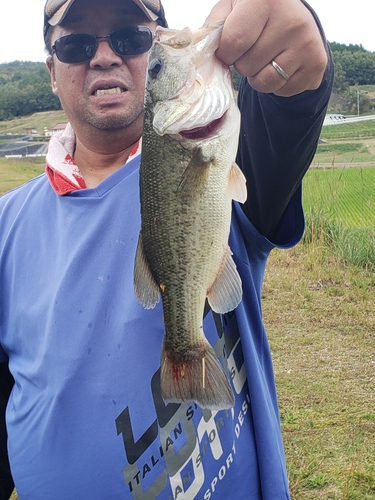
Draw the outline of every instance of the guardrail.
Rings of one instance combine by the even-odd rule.
[[[324,121],[323,126],[336,125],[338,124],[351,123],[359,121],[375,120],[375,115],[368,115],[368,116],[340,117],[336,117],[326,116],[325,120]]]
[[[28,154],[24,155],[20,154],[10,155],[5,155],[5,158],[8,159],[13,159],[26,158],[45,157],[46,157],[46,153],[42,153],[40,154]]]

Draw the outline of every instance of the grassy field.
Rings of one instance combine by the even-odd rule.
[[[375,403],[374,399],[375,345],[375,168],[336,168],[335,164],[344,164],[348,167],[354,162],[375,162],[375,121],[362,122],[324,127],[322,131],[322,139],[313,164],[328,163],[332,168],[310,170],[304,179],[303,196],[307,220],[306,241],[290,251],[274,251],[269,259],[263,294],[263,310],[274,359],[284,440],[292,495],[292,500],[375,500]]]
[[[325,164],[334,165],[340,163],[345,163],[349,166],[354,163],[362,162],[365,163],[371,162],[375,163],[375,155],[373,151],[373,147],[370,148],[369,139],[365,142],[332,142],[328,144],[321,144],[314,159],[314,165]],[[374,140],[371,138],[371,146],[374,146]]]
[[[339,222],[351,227],[375,227],[375,168],[336,168],[332,168],[308,170],[303,183],[303,201],[306,213],[308,213],[312,210],[319,210],[332,220]]]
[[[308,218],[306,237],[296,248],[286,251],[273,251],[267,269],[263,292],[263,311],[274,360],[284,441],[290,481],[292,500],[375,500],[375,309],[374,305],[375,273],[368,252],[359,264],[351,263],[346,249],[341,252],[337,242],[349,237],[349,246],[354,255],[358,255],[368,239],[371,249],[375,244],[375,168],[310,169],[304,182],[304,202]],[[38,174],[44,170],[44,160],[25,161],[0,159],[0,192],[4,192]],[[344,153],[342,132],[338,131],[329,138],[331,150],[329,163],[336,164],[331,151],[338,146],[333,154],[353,154],[357,148],[360,154],[364,143],[356,134],[363,133],[358,129],[353,130],[352,144]]]
[[[21,117],[5,121],[0,121],[0,134],[21,134],[26,133],[26,129],[35,129],[39,134],[43,134],[45,127],[49,128],[60,122],[66,122],[67,120],[63,111],[50,111],[46,112],[34,113],[33,115]]]
[[[45,168],[45,158],[40,157],[38,158],[16,159],[10,159],[0,158],[0,195],[24,183],[43,172]]]
[[[314,167],[320,164],[328,164],[332,165],[345,163],[348,166],[353,163],[361,162],[368,163],[375,163],[375,120],[368,120],[359,122],[349,123],[345,123],[337,125],[332,125],[323,127],[321,137],[322,142],[318,147],[313,163]]]
[[[348,139],[347,140],[351,141],[355,138],[363,138],[374,137],[375,133],[375,120],[364,120],[366,121],[351,122],[340,124],[335,125],[331,125],[323,127],[321,137],[323,141]]]
[[[307,221],[304,243],[289,251],[274,251],[269,259],[263,294],[263,310],[274,359],[283,433],[292,495],[292,500],[375,500],[375,408],[374,404],[375,336],[375,168],[335,168],[335,162],[374,161],[369,157],[374,153],[354,136],[363,132],[363,127],[352,127],[353,142],[342,142],[342,130],[349,125],[324,127],[323,133],[330,129],[330,145],[319,146],[316,161],[332,163],[332,168],[309,170],[303,184],[303,198]],[[371,134],[375,134],[375,122],[366,122],[372,124]]]
[[[375,359],[375,310],[374,306],[375,278],[374,273],[352,266],[343,266],[337,258],[317,243],[306,245],[301,244],[290,251],[273,251],[268,265],[263,293],[263,311],[274,360],[283,434],[292,496],[292,500],[366,500],[375,499],[375,404],[374,381]]]

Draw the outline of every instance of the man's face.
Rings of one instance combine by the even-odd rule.
[[[147,61],[147,53],[135,56],[121,57],[113,51],[107,40],[100,40],[96,54],[90,61],[76,64],[61,63],[54,54],[52,60],[46,61],[50,71],[53,92],[60,98],[64,110],[76,133],[81,129],[88,130],[92,127],[105,131],[138,130],[139,136],[142,130],[145,77]],[[96,36],[104,36],[118,29],[131,25],[147,25],[153,31],[157,24],[150,21],[131,0],[76,0],[73,4],[62,24],[54,28],[52,35],[52,44],[59,37],[74,33],[87,33]]]

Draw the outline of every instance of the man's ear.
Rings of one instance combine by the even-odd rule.
[[[55,73],[53,61],[53,56],[48,56],[46,63],[48,70],[50,74],[51,84],[52,92],[56,95],[58,96],[58,90],[57,83],[55,77]]]

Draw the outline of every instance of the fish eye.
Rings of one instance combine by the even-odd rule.
[[[155,59],[150,62],[148,70],[148,73],[151,79],[156,79],[162,68],[162,63],[159,59]]]

